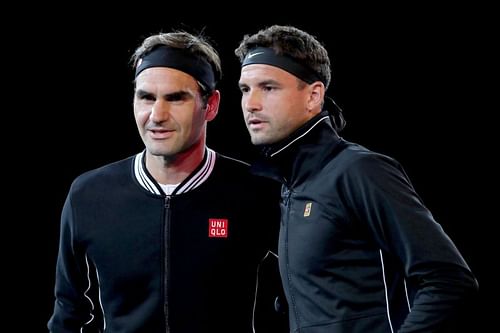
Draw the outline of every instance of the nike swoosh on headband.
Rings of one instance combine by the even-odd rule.
[[[247,56],[247,60],[248,59],[260,54],[262,54],[265,52],[256,52],[254,53],[250,54]]]

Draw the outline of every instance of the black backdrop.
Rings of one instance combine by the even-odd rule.
[[[7,149],[14,149],[13,160],[24,181],[16,186],[15,202],[25,208],[15,209],[17,225],[21,227],[11,271],[16,282],[22,282],[22,288],[14,288],[15,300],[12,307],[17,314],[30,319],[19,322],[21,327],[32,326],[34,332],[43,331],[52,309],[54,276],[60,211],[72,179],[82,172],[134,154],[143,148],[136,130],[132,108],[132,71],[128,62],[135,47],[149,34],[177,29],[207,34],[221,53],[224,75],[221,85],[222,101],[218,117],[208,127],[208,145],[217,151],[247,160],[255,156],[241,117],[238,88],[239,66],[233,52],[243,35],[272,24],[292,24],[309,32],[323,41],[332,58],[333,81],[328,92],[343,109],[348,125],[342,136],[374,150],[393,156],[402,163],[423,200],[454,241],[481,282],[485,274],[480,264],[482,248],[485,243],[484,226],[490,218],[486,210],[489,200],[483,185],[489,185],[487,155],[480,152],[488,141],[490,132],[480,130],[478,122],[490,108],[482,103],[489,90],[481,77],[484,73],[485,36],[488,21],[482,18],[484,11],[465,7],[414,7],[374,6],[326,10],[312,3],[287,13],[242,3],[222,9],[218,5],[202,10],[195,5],[161,6],[146,4],[111,10],[96,7],[52,8],[33,8],[19,16],[18,25],[7,34],[19,43],[6,52],[11,58],[6,68],[14,71],[15,108],[7,108],[18,131],[11,137]],[[479,304],[471,315],[471,327],[477,328],[483,312]],[[22,272],[23,279],[18,279],[17,272]]]

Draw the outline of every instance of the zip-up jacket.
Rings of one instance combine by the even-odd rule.
[[[263,148],[263,159],[252,166],[256,173],[270,177],[282,183],[281,206],[281,226],[279,240],[279,263],[282,280],[289,307],[290,328],[292,332],[311,333],[349,333],[438,332],[448,324],[461,306],[477,290],[477,282],[459,252],[418,196],[398,161],[341,139],[332,127],[328,114],[324,111],[307,123],[286,140]]]
[[[257,281],[257,271],[260,264],[277,241],[279,222],[279,187],[275,192],[276,198],[272,199],[273,189],[263,183],[269,181],[249,174],[247,164],[225,157],[207,148],[203,163],[169,195],[165,195],[160,186],[146,170],[144,152],[81,175],[73,182],[62,211],[59,254],[56,268],[55,308],[48,325],[50,332],[169,333],[227,332],[283,332],[272,324],[273,314],[267,309],[272,309],[275,295],[263,295],[256,290],[257,283],[264,284],[270,281]],[[276,293],[280,286],[276,261],[277,286],[266,288]],[[257,302],[264,308],[259,317]],[[253,313],[261,322],[253,323]]]

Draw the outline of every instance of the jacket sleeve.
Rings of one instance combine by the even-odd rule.
[[[417,332],[437,332],[454,320],[464,304],[476,294],[478,286],[477,282],[471,271],[452,241],[435,220],[415,191],[401,166],[391,158],[382,155],[368,154],[353,163],[347,174],[344,190],[353,212],[362,223],[366,222],[371,233],[382,250],[400,261],[404,268],[405,277],[415,292],[410,312],[400,328],[400,333]]]
[[[255,300],[253,312],[253,324],[254,332],[259,333],[284,333],[289,332],[287,303],[281,282],[277,253],[278,242],[280,223],[280,209],[279,205],[281,185],[277,182],[272,181],[258,177],[259,185],[259,191],[255,196],[261,204],[260,209],[253,211],[255,221],[261,221],[261,226],[260,230],[267,230],[263,233],[259,231],[259,236],[264,244],[266,252],[258,264],[255,288]],[[261,215],[265,216],[264,220]]]
[[[93,319],[91,312],[93,307],[91,300],[86,294],[89,288],[89,277],[88,263],[85,255],[79,252],[75,245],[77,243],[76,230],[70,192],[65,202],[61,216],[59,252],[56,267],[55,302],[53,314],[48,323],[48,327],[51,332],[62,332],[66,333],[73,332],[81,332],[81,328]]]
[[[288,310],[285,295],[281,283],[279,272],[277,255],[273,252],[269,251],[260,263],[258,269],[256,285],[256,293],[253,317],[254,329],[256,333],[283,333],[290,332],[288,322]]]

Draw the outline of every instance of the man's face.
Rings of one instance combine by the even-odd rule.
[[[308,106],[311,92],[308,85],[302,82],[296,77],[288,72],[274,66],[259,64],[253,64],[242,67],[239,84],[242,94],[241,105],[245,122],[253,145],[271,144],[280,141],[288,136],[315,115]]]
[[[196,80],[191,76],[181,71],[175,69],[162,67],[153,67],[145,70],[136,77],[136,88],[134,98],[134,115],[139,132],[148,152],[153,155],[166,157],[167,159],[172,158],[196,145],[203,144],[206,130],[206,114]]]

